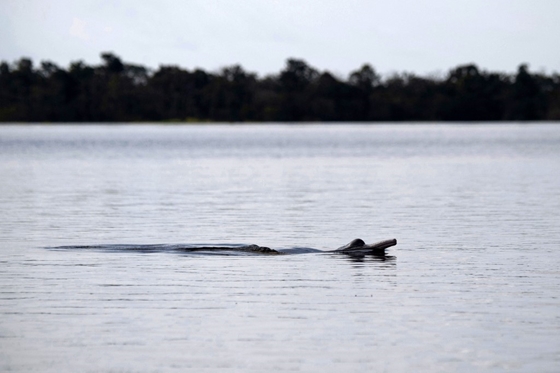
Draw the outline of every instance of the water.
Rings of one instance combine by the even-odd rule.
[[[459,125],[404,125],[92,126],[2,126],[0,134],[0,371],[27,372],[127,372],[295,371],[308,372],[419,371],[560,372],[560,126],[555,124]],[[205,255],[164,250],[148,253],[141,250],[49,250],[49,246],[110,245],[255,244],[279,249],[307,247],[325,250],[337,248],[358,236],[367,242],[396,237],[399,243],[383,257],[353,257],[317,254],[287,255]]]

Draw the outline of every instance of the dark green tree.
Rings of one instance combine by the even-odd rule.
[[[473,64],[462,65],[451,70],[445,78],[416,76],[412,74],[395,74],[383,79],[368,63],[352,72],[346,81],[326,71],[321,73],[301,59],[288,59],[284,69],[277,74],[260,78],[237,65],[226,67],[213,74],[200,69],[191,71],[175,66],[161,66],[155,70],[123,62],[115,53],[102,53],[100,65],[90,66],[81,61],[73,62],[66,70],[49,61],[42,61],[36,69],[30,59],[24,57],[12,64],[0,62],[0,121],[39,121],[68,122],[194,120],[227,121],[423,121],[560,120],[560,75],[532,74],[526,65],[521,65],[515,75],[483,71]]]

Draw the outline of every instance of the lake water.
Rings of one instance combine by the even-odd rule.
[[[449,125],[402,124],[398,125],[224,125],[164,126],[152,125],[0,126],[0,371],[7,372],[367,372],[560,372],[560,124]],[[325,250],[337,248],[358,236],[368,242],[396,237],[399,243],[383,256],[353,257],[321,254],[281,255],[215,255],[174,251],[112,250],[113,245],[239,244],[252,243],[279,249],[307,247]],[[53,246],[104,245],[107,249],[48,249]]]

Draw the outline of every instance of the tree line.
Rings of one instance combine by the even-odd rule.
[[[90,66],[80,61],[73,63],[66,69],[44,60],[37,68],[30,59],[22,58],[12,64],[5,62],[0,63],[0,122],[102,122],[169,121],[277,122],[316,121],[515,121],[560,120],[560,75],[531,73],[526,65],[521,64],[515,74],[483,71],[473,64],[462,65],[450,70],[444,77],[423,77],[407,73],[381,77],[369,63],[350,73],[347,79],[340,78],[327,71],[321,72],[299,59],[288,59],[284,68],[278,73],[261,78],[237,65],[226,67],[217,72],[208,72],[201,69],[189,70],[174,66],[161,66],[155,71],[140,65],[125,63],[113,53],[102,53],[100,65]]]

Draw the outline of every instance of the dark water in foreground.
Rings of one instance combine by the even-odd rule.
[[[299,371],[306,372],[419,371],[560,372],[560,125],[508,125],[290,126],[0,126],[0,371],[29,372],[68,372]],[[400,242],[384,256],[353,257],[315,253],[300,255],[218,255],[160,250],[123,250],[127,245],[166,248],[187,244],[256,244],[277,249],[303,248],[334,249],[357,237],[369,242],[395,237]],[[52,250],[46,247],[100,245],[104,248]]]

